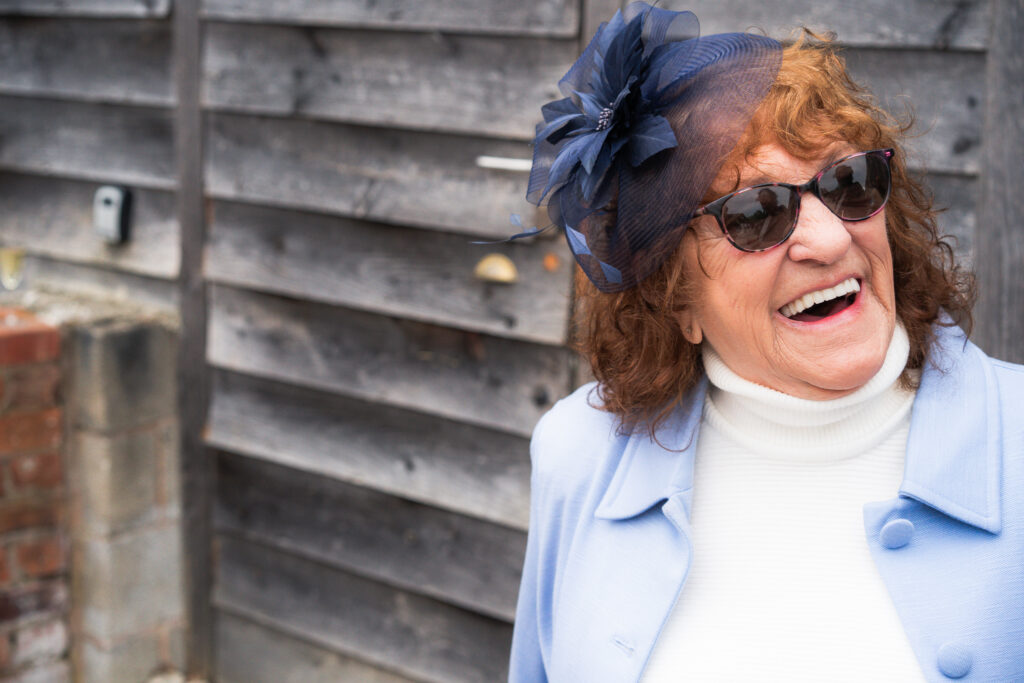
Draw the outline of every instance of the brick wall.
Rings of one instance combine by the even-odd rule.
[[[177,317],[130,302],[91,298],[73,292],[33,292],[22,301],[0,299],[0,683],[135,683],[170,680],[183,668],[185,620],[182,563],[178,424],[176,396]]]
[[[60,387],[60,335],[57,329],[20,310],[0,307],[0,676],[4,681],[45,682],[70,681],[67,653],[69,648],[68,609],[69,605],[68,536],[65,525],[67,504],[62,453],[64,424]]]

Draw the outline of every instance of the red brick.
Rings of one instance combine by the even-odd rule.
[[[0,365],[7,365],[55,360],[59,355],[60,337],[57,329],[43,322],[29,312],[19,309],[0,307]]]
[[[19,413],[0,417],[0,454],[57,447],[61,440],[61,411],[58,407],[31,413]]]
[[[13,482],[17,488],[48,489],[59,488],[62,482],[62,471],[60,455],[54,451],[46,453],[19,455],[13,457],[10,462],[10,468]]]
[[[10,366],[4,373],[0,374],[0,413],[42,409],[55,406],[57,401],[57,393],[60,377],[60,370],[56,363],[44,363],[42,364],[20,365]]]
[[[12,656],[10,640],[10,634],[5,633],[0,635],[0,671],[5,671],[10,668]]]
[[[68,592],[65,579],[58,579],[41,581],[22,586],[16,586],[6,590],[0,591],[0,624],[26,616],[49,612],[63,611],[67,608]]]
[[[62,545],[59,538],[55,535],[50,537],[20,542],[16,548],[16,554],[19,566],[25,576],[38,577],[53,575],[63,570],[65,566],[65,559]]]
[[[6,549],[0,547],[0,586],[5,586],[10,583],[11,575],[10,567],[8,561]]]
[[[25,502],[14,504],[8,504],[0,508],[0,534],[19,529],[42,527],[55,527],[61,520],[61,515],[56,505],[52,502]]]

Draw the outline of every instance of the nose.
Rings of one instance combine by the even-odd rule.
[[[805,192],[801,197],[800,211],[797,225],[789,240],[788,256],[795,261],[812,261],[824,264],[830,264],[838,261],[849,249],[852,243],[852,237],[845,223],[822,204],[820,200],[812,194]]]

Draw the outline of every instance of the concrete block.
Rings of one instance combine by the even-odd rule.
[[[82,430],[74,435],[71,470],[74,474],[75,499],[79,505],[81,518],[86,533],[109,534],[164,517],[164,510],[157,509],[158,485],[160,478],[162,429],[154,427],[145,430],[109,436]]]
[[[79,663],[76,679],[77,683],[144,683],[156,672],[161,669],[159,646],[156,633],[150,633],[131,638],[120,642],[109,650],[86,640],[80,644]]]
[[[177,332],[158,320],[113,319],[109,321],[72,329],[69,335],[72,362],[70,399],[74,405],[77,425],[95,431],[114,431],[133,428],[176,413]]]
[[[170,627],[168,634],[169,646],[168,648],[169,652],[170,664],[175,670],[182,671],[186,670],[186,655],[185,630],[183,625]]]
[[[80,541],[80,560],[73,571],[74,591],[81,616],[81,625],[84,632],[101,644],[108,645],[116,640],[156,628],[162,622],[184,619],[181,536],[179,526],[173,525],[143,528],[123,533],[111,538]]]

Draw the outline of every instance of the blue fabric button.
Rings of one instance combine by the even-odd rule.
[[[881,544],[888,549],[898,549],[908,544],[914,531],[914,527],[913,523],[906,519],[893,519],[886,523],[882,528],[879,535]]]
[[[972,657],[970,652],[964,647],[958,643],[947,642],[940,647],[938,651],[938,666],[940,671],[949,678],[957,679],[963,677],[970,671],[972,664]]]

